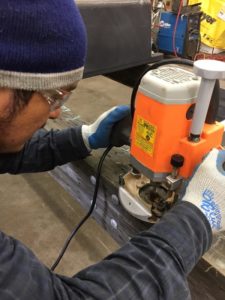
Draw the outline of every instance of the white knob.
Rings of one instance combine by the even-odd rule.
[[[199,60],[194,62],[194,73],[199,76],[206,79],[212,79],[210,80],[217,79],[225,79],[225,63],[217,60],[211,60],[207,59],[205,60]]]

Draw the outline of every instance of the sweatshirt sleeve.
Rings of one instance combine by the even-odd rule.
[[[55,130],[47,131],[43,129],[37,131],[34,135],[25,145],[22,151],[17,153],[5,154],[0,154],[0,174],[7,173],[15,174],[24,173],[48,171],[59,165],[62,165],[66,163],[84,158],[89,155],[89,152],[84,144],[81,133],[81,126],[64,129],[66,130]]]
[[[11,299],[19,299],[26,300],[30,299],[69,300],[76,299],[85,300],[89,299],[108,300],[136,300],[161,299],[166,300],[183,299],[190,299],[190,295],[186,277],[201,257],[210,247],[212,236],[210,225],[205,217],[199,209],[190,203],[182,201],[162,218],[159,222],[146,231],[134,237],[123,247],[96,264],[83,270],[71,278],[54,274],[38,261],[31,251],[19,242],[2,234],[0,236],[0,299],[5,299],[3,292],[11,295]]]
[[[182,201],[162,218],[160,222],[156,224],[150,229],[134,237],[130,242],[98,264],[80,272],[74,278],[76,283],[82,285],[83,299],[90,297],[90,299],[137,299],[141,300],[154,299],[172,300],[177,299],[190,299],[189,288],[187,282],[187,276],[197,263],[202,256],[209,248],[211,244],[212,235],[210,226],[207,220],[200,210],[192,204]]]

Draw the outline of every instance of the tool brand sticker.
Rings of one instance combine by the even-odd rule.
[[[136,134],[135,141],[136,146],[140,148],[145,152],[152,156],[153,154],[155,141],[156,137],[157,127],[154,125],[150,123],[141,117],[139,116],[137,116]]]

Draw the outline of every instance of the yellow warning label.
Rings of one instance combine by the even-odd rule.
[[[150,123],[141,117],[139,116],[137,116],[136,134],[135,141],[135,145],[140,148],[145,152],[152,156],[153,154],[155,141],[156,137],[157,127],[154,125]]]

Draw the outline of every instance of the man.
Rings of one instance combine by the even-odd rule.
[[[41,129],[52,113],[63,103],[82,77],[86,46],[85,30],[78,9],[72,0],[37,1],[23,0],[9,0],[0,2],[0,130],[0,167],[1,173],[9,172],[14,174],[24,172],[48,170],[69,161],[86,157],[93,148],[108,147],[112,126],[129,112],[126,106],[117,107],[103,114],[94,124],[58,131],[47,132]],[[225,174],[224,167],[225,155],[224,151],[213,150],[198,169],[187,190],[183,200],[150,229],[138,235],[123,247],[106,258],[101,262],[82,271],[70,278],[53,273],[38,260],[30,250],[18,241],[0,232],[0,300],[61,299],[65,300],[78,299],[172,299],[189,299],[190,295],[186,278],[202,255],[208,250],[211,244],[212,233],[224,229],[225,206],[223,202],[225,187],[224,178]]]

